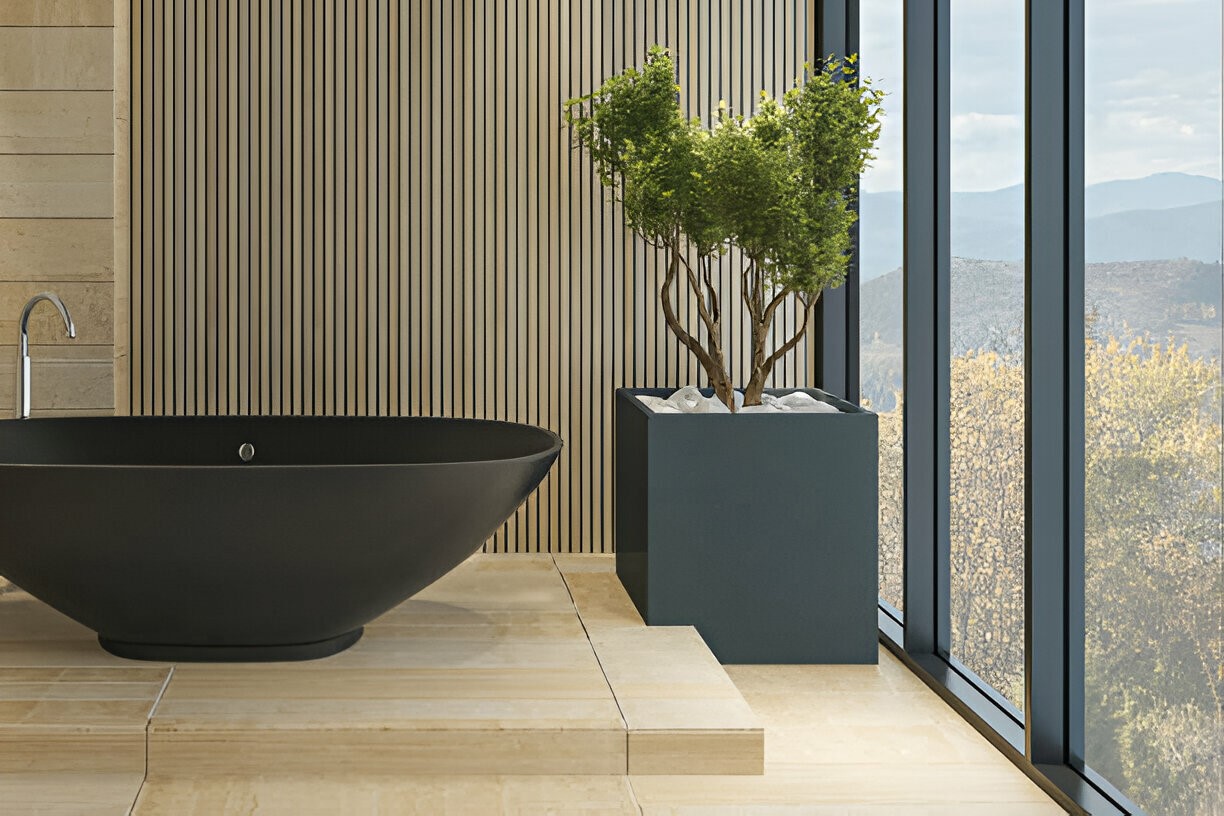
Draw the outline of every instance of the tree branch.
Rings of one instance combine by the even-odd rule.
[[[773,317],[777,309],[784,303],[787,296],[791,292],[784,288],[780,293],[775,296],[765,308],[763,318],[764,322],[768,323],[772,323]]]
[[[712,383],[716,385],[723,379],[723,373],[703,346],[681,324],[677,317],[671,299],[671,289],[677,277],[680,261],[678,245],[673,244],[671,248],[671,257],[660,293],[661,304],[667,325],[685,347],[691,351],[705,369]]]
[[[705,284],[709,300],[709,307],[713,316],[716,325],[720,325],[721,321],[721,311],[720,302],[717,290],[713,283],[711,267],[712,267],[712,259],[706,255],[704,267],[702,270],[702,277]],[[699,266],[701,266],[701,260],[699,257]]]
[[[701,286],[694,271],[682,252],[678,256],[685,269],[687,280],[697,299],[699,316],[705,325],[714,347],[721,344],[716,340],[718,332],[717,320],[710,313],[705,302],[705,298],[702,293]]]
[[[791,350],[795,348],[806,332],[809,322],[811,311],[815,301],[810,304],[804,304],[802,311],[803,319],[801,324],[794,335],[781,346],[776,349],[765,361],[763,368],[766,376],[783,356]]]
[[[752,322],[755,327],[761,320],[760,302],[757,284],[756,263],[750,260],[741,273],[741,293],[745,301]]]

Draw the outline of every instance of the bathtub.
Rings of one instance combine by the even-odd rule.
[[[313,659],[340,652],[360,639],[363,625],[441,577],[475,552],[537,487],[560,452],[562,440],[550,431],[515,423],[443,418],[269,417],[100,417],[0,421],[0,573],[35,597],[98,633],[102,647],[122,657],[171,661],[264,661]]]

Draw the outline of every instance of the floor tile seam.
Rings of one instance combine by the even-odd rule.
[[[316,709],[322,704],[333,704],[340,706],[405,703],[430,704],[453,703],[467,705],[479,703],[502,702],[523,704],[542,703],[595,703],[609,699],[610,695],[602,694],[603,689],[596,688],[587,693],[581,694],[559,690],[557,694],[546,696],[533,693],[519,696],[499,696],[494,689],[481,694],[453,695],[402,695],[398,696],[376,695],[338,697],[334,696],[276,695],[233,696],[224,698],[227,703],[240,703],[244,705],[266,705],[271,702],[287,704],[294,708],[308,707]],[[176,696],[175,700],[166,705],[182,706],[186,703],[206,703],[217,698]]]
[[[278,683],[284,680],[296,681],[304,677],[326,678],[327,682],[333,682],[336,677],[346,673],[371,675],[370,681],[381,681],[386,678],[380,675],[389,675],[395,678],[415,675],[418,679],[431,680],[452,680],[458,673],[470,678],[487,680],[507,675],[524,676],[535,674],[553,675],[559,672],[575,672],[586,671],[580,667],[560,667],[508,666],[493,668],[466,666],[429,666],[423,667],[401,666],[392,667],[382,666],[361,667],[349,666],[312,669],[291,669],[271,678]],[[238,674],[248,683],[268,683],[268,677],[250,673],[238,669],[213,672],[206,674],[180,672],[176,687],[188,687],[208,683],[220,678],[230,681]],[[263,673],[268,676],[277,670],[265,669]],[[363,679],[358,677],[346,679]]]
[[[633,785],[632,776],[626,773],[624,780],[629,793],[630,799],[632,805],[640,816],[644,816],[644,810],[643,806],[638,799],[636,790]]]
[[[666,726],[657,726],[653,727],[629,727],[629,734],[654,734],[663,733],[671,735],[682,735],[695,736],[716,735],[720,736],[729,734],[746,735],[764,734],[766,730],[765,726],[745,727],[712,727],[714,728],[685,726],[670,727]]]
[[[142,774],[140,782],[132,799],[131,804],[127,807],[126,816],[133,816],[138,802],[145,786],[149,779],[147,753],[146,751],[146,760],[144,773]]]
[[[171,735],[223,735],[248,734],[264,736],[282,734],[315,734],[342,735],[347,733],[358,735],[402,733],[409,734],[441,733],[446,734],[511,734],[521,735],[525,733],[556,734],[629,733],[623,724],[611,721],[607,724],[576,727],[525,727],[483,726],[468,728],[440,727],[414,728],[389,728],[377,725],[358,728],[344,727],[320,728],[315,724],[299,727],[249,727],[245,724],[229,728],[219,728],[215,726],[191,727],[184,728],[164,723],[152,723],[147,734],[153,737],[165,737]]]
[[[592,689],[590,693],[500,697],[494,695],[401,697],[285,697],[265,696],[243,697],[177,697],[149,718],[156,723],[197,718],[210,719],[224,706],[222,718],[254,719],[274,703],[283,705],[274,718],[286,722],[305,713],[301,721],[326,724],[359,721],[361,717],[381,716],[397,722],[458,720],[502,720],[510,722],[537,720],[597,720],[615,699],[604,689]],[[542,716],[530,712],[548,706],[567,709],[572,713],[556,716]],[[431,713],[448,709],[458,710],[464,715]],[[465,715],[474,709],[481,709],[478,715]]]
[[[847,780],[836,773],[842,767],[838,765],[814,765],[804,769],[780,767],[767,760],[765,773],[753,775],[735,774],[630,774],[630,778],[640,775],[656,781],[661,776],[674,777],[668,781],[688,785],[695,784],[694,779],[698,777],[726,777],[733,781],[742,781],[746,776],[753,780],[751,784],[768,788],[809,788],[828,792],[830,780],[838,780],[847,785],[861,781],[857,779]],[[1050,801],[1039,789],[1034,790],[1018,785],[993,786],[991,791],[972,794],[959,790],[952,792],[959,796],[993,797],[986,799],[958,799],[955,801],[995,801],[999,794],[1010,797],[1002,801]],[[919,794],[925,797],[945,796],[950,793],[946,788],[936,793],[927,791]],[[876,766],[878,773],[886,770],[887,764],[883,763]],[[883,789],[884,794],[901,793],[893,789]],[[830,771],[830,776],[819,775],[823,771]]]
[[[153,720],[174,676],[177,667],[172,664],[169,668],[158,692],[151,702],[148,712],[146,727]]]
[[[864,764],[876,764],[882,767],[895,765],[901,770],[919,770],[928,765],[937,764],[943,767],[953,766],[964,770],[966,775],[976,779],[981,777],[983,771],[997,771],[1005,775],[1007,779],[1018,783],[1029,781],[1028,777],[1022,774],[1018,776],[1012,773],[1014,766],[998,762],[994,758],[972,759],[961,759],[914,761],[894,761],[893,756],[885,759],[877,759],[873,762],[862,762],[854,761],[845,764],[859,765]],[[802,760],[794,762],[778,762],[779,768],[785,769],[790,767],[836,765],[843,764],[837,761],[827,762],[820,760]]]
[[[348,725],[338,728],[319,727],[319,723],[308,723],[287,728],[282,725],[267,726],[257,723],[236,723],[233,728],[219,727],[215,724],[195,725],[196,721],[187,721],[187,725],[163,722],[155,723],[149,733],[159,736],[165,734],[295,734],[310,733],[340,735],[347,734],[447,734],[536,734],[583,734],[609,732],[628,733],[623,724],[608,717],[608,722],[573,725],[544,725],[496,723],[492,721],[475,725],[466,725],[449,721],[444,724],[431,724],[420,728],[410,723],[400,728],[400,723],[371,721],[357,726]]]
[[[39,736],[74,735],[118,736],[143,733],[148,723],[97,724],[69,723],[35,723],[10,723],[0,724],[0,737],[22,736],[27,737]]]
[[[50,691],[41,694],[27,693],[17,696],[5,696],[3,689],[0,689],[0,704],[33,703],[56,703],[101,704],[107,703],[124,704],[134,704],[153,701],[155,695],[143,694],[138,696],[90,695],[54,694]]]
[[[827,769],[856,769],[875,768],[880,770],[891,769],[925,773],[937,768],[941,772],[974,770],[974,776],[980,776],[981,772],[997,769],[997,765],[992,762],[970,762],[954,759],[923,759],[893,756],[883,757],[876,756],[859,758],[814,758],[798,760],[776,760],[772,763],[774,773],[780,777],[800,776]],[[1019,785],[1020,780],[999,780],[1010,784],[1013,781]]]
[[[763,790],[751,791],[747,793],[772,793],[774,798],[787,797],[790,803],[800,800],[817,800],[821,803],[863,804],[872,806],[906,804],[937,805],[969,805],[1056,804],[1039,792],[1033,795],[1018,791],[1009,793],[994,791],[976,796],[965,795],[962,791],[951,792],[942,798],[936,794],[918,794],[903,796],[899,792],[878,797],[867,802],[855,797],[852,789],[849,796],[841,796],[838,790],[829,788],[826,780],[791,780],[774,778],[767,767],[765,774],[723,774],[715,776],[740,782],[747,780],[763,780],[747,783]],[[640,778],[644,781],[670,777],[665,783],[672,783],[692,779],[690,775],[670,773],[658,774],[636,773],[630,775],[631,785],[634,778]]]
[[[157,711],[175,673],[176,665],[171,663],[159,691],[149,708],[143,733],[144,739],[144,765],[140,783],[128,809],[127,816],[133,815],[143,789],[149,778],[151,734],[153,719]]]
[[[803,808],[847,808],[836,813],[858,812],[858,808],[867,807],[890,815],[903,813],[904,809],[916,807],[932,812],[942,812],[942,808],[978,808],[977,813],[992,813],[992,806],[1016,806],[1045,804],[1037,800],[1012,800],[1002,801],[990,799],[979,800],[939,799],[928,797],[891,797],[865,802],[858,799],[817,795],[779,801],[775,796],[738,796],[729,801],[715,794],[707,797],[648,796],[652,811],[671,812],[669,808],[682,808],[689,812],[694,808],[705,807],[727,808],[727,812],[757,812],[747,808],[784,808],[788,812],[804,813]],[[634,774],[630,777],[649,778],[651,774]],[[666,773],[658,776],[674,776]],[[1048,802],[1057,807],[1056,803]]]
[[[26,679],[8,680],[0,678],[0,688],[11,686],[84,686],[92,687],[103,686],[160,686],[161,681],[99,680],[67,680],[63,679],[41,680],[32,680]]]
[[[628,774],[629,752],[629,737],[628,720],[614,689],[598,652],[591,638],[589,629],[575,600],[568,580],[553,556],[551,560],[554,569],[563,582],[571,604],[586,637],[588,645],[594,657],[619,713],[624,731],[625,756],[626,764],[625,770]]]

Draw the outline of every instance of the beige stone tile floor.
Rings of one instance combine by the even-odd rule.
[[[73,814],[713,814],[880,816],[895,814],[1033,816],[1063,811],[883,648],[879,666],[720,666],[689,628],[645,628],[612,571],[612,558],[598,556],[480,557],[378,621],[340,666],[323,673],[281,664],[168,667],[120,660],[101,653],[88,632],[15,592],[0,596],[0,814]],[[400,773],[365,760],[383,753],[378,744],[318,744],[314,756],[293,742],[261,757],[258,744],[241,746],[251,759],[208,772],[214,750],[144,767],[144,739],[152,761],[159,735],[251,733],[253,726],[282,735],[295,729],[311,732],[340,720],[378,729],[427,730],[443,712],[450,732],[542,733],[514,726],[566,716],[591,725],[590,734],[619,719],[629,773],[564,773],[566,745],[533,746],[553,757],[557,773],[503,774]],[[714,771],[725,758],[738,773],[669,774],[670,763],[686,763],[684,733],[698,726],[744,726],[723,735],[751,735],[753,724],[764,724],[763,774],[744,773],[744,758],[761,749],[732,739],[698,746]],[[29,735],[31,723],[48,725],[41,761],[32,761],[24,743],[4,741],[6,732]],[[340,772],[330,775],[304,771],[317,761],[331,761]],[[284,760],[296,752],[308,755],[299,768]],[[214,749],[236,753],[223,738]],[[589,655],[594,655],[600,676],[592,676]]]

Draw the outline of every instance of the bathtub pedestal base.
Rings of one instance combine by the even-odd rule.
[[[364,629],[360,628],[331,638],[315,642],[296,644],[250,646],[153,644],[118,641],[99,635],[97,640],[106,651],[119,657],[141,660],[173,662],[262,662],[310,660],[331,656],[347,649],[361,638]]]

